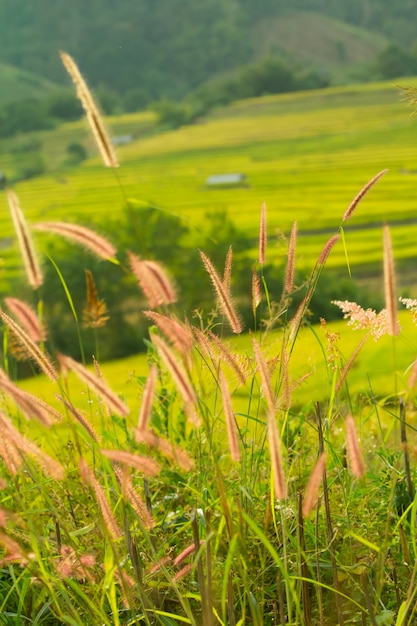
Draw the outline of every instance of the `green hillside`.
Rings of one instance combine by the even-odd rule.
[[[74,0],[70,3],[57,3],[52,0],[0,0],[0,61],[43,76],[55,82],[66,84],[66,77],[56,52],[61,48],[73,55],[94,88],[104,87],[113,91],[120,97],[133,90],[144,103],[166,97],[173,99],[181,98],[206,82],[217,77],[233,75],[240,67],[270,55],[284,55],[290,62],[327,72],[332,81],[351,80],[350,73],[359,63],[370,80],[369,67],[376,55],[392,41],[409,51],[413,40],[412,26],[417,16],[415,7],[382,0],[364,2],[342,3],[331,0],[295,0],[289,4],[287,0],[268,0],[257,4],[250,0],[159,0],[157,11],[153,3],[121,0],[116,4],[108,0],[93,0],[86,5],[82,0]]]
[[[0,82],[1,86],[0,93],[0,107],[9,102],[13,102],[33,98],[43,98],[49,93],[58,87],[57,85],[41,76],[30,72],[18,69],[10,65],[0,63]]]
[[[324,71],[326,68],[329,72],[337,68],[342,71],[342,75],[333,71],[333,81],[340,82],[345,79],[348,72],[365,63],[373,62],[378,53],[390,44],[388,38],[334,18],[318,13],[302,11],[296,11],[271,18],[261,19],[256,25],[254,32],[257,54],[259,58],[273,54],[282,54],[308,65],[314,64]]]
[[[114,135],[137,132],[137,139],[118,150],[122,166],[119,175],[126,194],[144,206],[150,204],[186,219],[196,238],[207,213],[222,210],[253,240],[255,256],[259,206],[263,199],[267,202],[271,237],[280,229],[288,234],[293,221],[297,219],[301,231],[297,264],[311,268],[323,244],[339,223],[345,209],[364,184],[380,170],[388,168],[389,172],[367,196],[348,225],[346,239],[350,262],[353,268],[378,268],[381,258],[380,224],[385,220],[393,223],[393,238],[397,260],[405,265],[415,257],[416,225],[403,222],[415,219],[416,167],[415,131],[417,122],[404,102],[399,89],[390,83],[377,85],[323,90],[239,102],[192,126],[141,138],[140,129],[149,128],[153,118],[139,115],[108,119]],[[114,216],[124,205],[123,195],[112,172],[102,167],[98,158],[92,158],[79,167],[61,171],[15,186],[29,219],[101,219],[110,213]],[[74,138],[83,140],[91,152],[94,148],[85,127],[76,123],[39,136],[53,163],[59,162],[59,148]],[[211,174],[241,172],[247,177],[248,186],[232,189],[208,189],[204,182]],[[11,236],[12,228],[3,195],[1,201],[1,225],[4,238]],[[339,245],[329,261],[332,266],[343,268],[347,265],[343,248]],[[18,264],[13,246],[4,250],[6,267],[11,270]],[[7,172],[7,154],[1,167]],[[350,231],[349,226],[363,229]]]

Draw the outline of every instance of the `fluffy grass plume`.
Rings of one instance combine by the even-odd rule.
[[[262,267],[265,263],[266,256],[267,236],[266,213],[266,203],[262,201],[260,216],[259,246],[259,255],[258,257],[259,263]]]
[[[148,427],[152,409],[152,405],[154,397],[158,373],[156,365],[152,365],[150,369],[143,393],[141,406],[138,420],[137,429],[139,431],[145,431]]]
[[[71,56],[61,50],[60,55],[61,59],[75,86],[77,95],[85,111],[88,122],[105,166],[114,168],[118,167],[118,161],[111,141],[103,122],[102,117],[90,91],[84,79],[75,62]]]
[[[221,369],[219,372],[219,384],[222,397],[223,408],[225,416],[228,438],[230,454],[233,461],[239,462],[241,457],[239,446],[238,430],[236,425],[235,416],[233,412],[232,402],[229,388],[225,377]]]
[[[44,326],[40,324],[38,317],[31,307],[28,304],[17,298],[7,297],[3,300],[9,310],[23,327],[31,339],[36,343],[46,340],[46,330]]]
[[[15,193],[7,189],[7,198],[22,257],[29,285],[35,290],[43,284],[43,276],[34,246],[30,232],[23,213],[20,207],[18,199]]]
[[[172,460],[187,472],[194,468],[194,462],[191,458],[188,453],[178,446],[174,445],[169,441],[163,438],[158,436],[150,430],[142,431],[136,429],[135,436],[137,442],[139,443],[143,442],[156,449],[163,455]]]
[[[274,411],[270,410],[268,412],[267,424],[269,448],[271,461],[275,497],[279,499],[285,499],[288,497],[288,493],[285,475],[283,467],[281,451],[281,443],[276,421]]]
[[[183,399],[184,403],[194,403],[196,399],[195,393],[191,384],[185,372],[177,360],[173,352],[164,341],[159,337],[153,334],[152,340],[158,353],[165,364],[173,379]]]
[[[59,355],[59,362],[63,370],[71,370],[97,394],[111,411],[118,415],[125,416],[129,415],[129,407],[122,401],[118,397],[108,386],[101,377],[99,377],[90,372],[87,368],[70,357],[63,355]]]
[[[155,476],[160,472],[160,467],[153,459],[122,450],[116,450],[102,449],[101,453],[114,462],[132,467],[149,476]]]
[[[384,224],[383,231],[384,268],[384,280],[385,304],[387,313],[388,329],[388,334],[393,335],[399,335],[399,326],[397,316],[396,286],[394,264],[391,237],[389,228],[387,224]]]
[[[242,332],[242,325],[238,315],[235,309],[229,292],[226,288],[222,280],[221,280],[209,258],[200,250],[200,254],[205,268],[210,277],[217,295],[221,310],[227,319],[231,328],[234,333],[238,334]]]
[[[87,303],[83,310],[83,319],[85,326],[92,328],[99,328],[104,326],[110,318],[108,314],[108,309],[103,299],[98,298],[97,291],[91,271],[85,269],[86,283]]]
[[[326,462],[326,454],[324,451],[320,456],[310,475],[303,500],[303,507],[302,509],[303,517],[306,518],[310,515],[317,503],[320,485],[321,484]]]
[[[351,203],[345,212],[343,216],[342,223],[345,223],[351,216],[359,203],[362,199],[380,178],[387,173],[388,169],[384,169],[374,176],[361,190],[356,196]]]
[[[110,506],[103,488],[99,483],[94,475],[94,473],[83,458],[81,458],[79,464],[80,475],[84,482],[90,486],[94,492],[98,504],[107,530],[110,536],[113,540],[117,540],[121,538],[123,534],[117,523]]]
[[[31,229],[60,235],[68,240],[81,246],[100,258],[107,260],[113,260],[117,253],[116,248],[107,240],[103,237],[99,235],[93,230],[84,226],[62,222],[39,222],[32,225]]]
[[[87,419],[82,413],[81,411],[74,407],[72,403],[58,394],[56,394],[56,398],[60,401],[71,415],[75,418],[77,422],[81,424],[83,427],[89,434],[93,440],[97,442],[100,440],[98,435]]]
[[[130,251],[128,255],[131,268],[144,294],[148,300],[150,308],[154,308],[166,304],[170,304],[176,302],[176,295],[175,290],[161,266],[155,261],[144,260]]]
[[[362,478],[365,473],[365,464],[360,447],[355,422],[351,414],[348,414],[346,418],[346,425],[347,447],[349,465],[352,472],[357,478]]]
[[[295,257],[297,234],[297,222],[294,222],[291,231],[288,252],[286,273],[285,282],[285,293],[291,293],[293,289],[294,285],[295,263]]]
[[[53,381],[58,380],[58,375],[54,367],[50,358],[43,352],[42,352],[38,346],[30,337],[10,316],[3,311],[0,310],[0,317],[13,334],[18,341],[26,351],[28,355],[38,366],[45,375]]]

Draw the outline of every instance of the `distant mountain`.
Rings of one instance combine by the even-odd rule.
[[[0,62],[43,76],[50,81],[64,83],[68,80],[58,57],[58,49],[64,49],[73,55],[93,87],[107,88],[121,95],[134,89],[139,100],[143,91],[143,100],[154,100],[163,97],[179,99],[209,79],[232,73],[239,67],[267,55],[286,55],[290,60],[331,72],[335,66],[347,75],[354,64],[369,62],[393,39],[411,45],[417,16],[417,4],[412,0],[360,0],[260,0],[173,0],[73,0],[66,2],[51,0],[0,0]]]

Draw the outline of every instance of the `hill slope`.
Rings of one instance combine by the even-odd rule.
[[[10,102],[32,98],[43,98],[47,93],[52,91],[57,88],[57,85],[41,76],[24,70],[20,70],[13,66],[1,63],[0,66],[0,82],[1,86],[0,93],[0,106]]]
[[[93,87],[103,85],[121,94],[132,89],[142,89],[151,100],[162,97],[179,98],[211,78],[229,73],[267,54],[285,53],[300,62],[310,65],[336,64],[342,66],[370,60],[385,44],[385,39],[347,21],[351,14],[337,16],[331,2],[294,1],[291,13],[287,8],[288,3],[281,0],[255,3],[244,0],[158,0],[157,7],[152,2],[124,0],[114,3],[110,0],[73,0],[69,3],[58,3],[53,0],[0,0],[0,61],[40,74],[54,81],[63,82],[67,80],[57,54],[59,49],[65,49],[75,57]],[[306,13],[304,9],[315,9],[316,13]]]
[[[373,61],[377,54],[389,44],[389,40],[385,36],[372,33],[364,29],[318,13],[302,11],[298,11],[270,18],[261,19],[254,28],[254,35],[257,41],[257,56],[261,57],[271,54],[283,53],[299,61],[309,64],[314,63],[322,68],[347,67],[356,64]]]

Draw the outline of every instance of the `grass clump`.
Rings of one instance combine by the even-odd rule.
[[[354,398],[349,392],[349,376],[364,343],[383,334],[392,335],[394,359],[400,341],[389,227],[384,228],[386,307],[380,314],[348,302],[335,302],[363,333],[353,353],[342,355],[338,337],[324,323],[325,339],[321,346],[328,390],[325,401],[317,402],[314,397],[302,408],[294,399],[294,389],[315,373],[307,369],[298,381],[292,375],[292,357],[325,264],[343,233],[343,225],[368,189],[377,182],[378,174],[359,194],[320,253],[297,309],[290,313],[296,259],[297,225],[291,231],[283,292],[276,302],[263,273],[267,251],[266,205],[261,208],[259,255],[252,277],[253,334],[248,348],[237,352],[226,333],[242,333],[238,301],[233,298],[233,257],[229,250],[223,273],[203,251],[200,256],[207,273],[206,290],[211,281],[219,304],[209,316],[181,317],[176,287],[160,263],[129,252],[129,265],[119,263],[116,249],[90,231],[55,223],[49,230],[96,251],[101,246],[103,260],[138,282],[146,300],[142,312],[152,323],[147,341],[148,375],[135,381],[141,404],[138,416],[103,377],[98,360],[81,351],[83,363],[56,351],[47,334],[48,322],[44,315],[41,265],[34,265],[36,242],[13,193],[11,203],[35,307],[9,297],[9,314],[1,310],[4,333],[0,423],[0,615],[4,624],[132,625],[137,624],[254,625],[413,624],[417,610],[415,529],[417,502],[414,491],[414,429],[411,422],[414,401],[415,365],[408,382],[387,399],[374,396],[370,382],[367,397]],[[59,410],[34,394],[23,392],[13,381],[15,357],[24,358],[50,377]],[[91,273],[86,272],[90,311],[84,318],[95,328],[98,355],[101,328],[107,323],[107,310],[97,293]],[[70,373],[82,380],[83,394],[73,387]],[[79,321],[68,289],[68,305],[77,326]],[[414,312],[417,304],[406,298],[405,305]],[[280,328],[271,341],[273,327]]]

